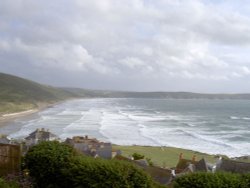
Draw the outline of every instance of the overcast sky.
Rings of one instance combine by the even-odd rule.
[[[94,89],[105,89],[143,91],[188,91],[208,93],[233,93],[250,92],[250,0],[132,0],[1,0],[0,5],[0,72],[10,73],[50,85],[78,87]]]

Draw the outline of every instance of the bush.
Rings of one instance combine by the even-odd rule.
[[[138,188],[142,187],[146,188],[149,187],[153,187],[153,182],[149,176],[142,170],[127,162],[122,161],[97,159],[92,158],[88,157],[76,158],[70,162],[67,168],[63,169],[62,172],[65,179],[64,186],[69,187],[73,185],[73,187],[90,187],[110,188],[114,187],[114,188],[118,187],[123,188],[134,187]]]
[[[139,187],[147,188],[158,187],[148,175],[143,170],[136,167],[132,164],[127,162],[115,160],[94,159],[94,158],[83,156],[76,156],[72,147],[56,142],[43,142],[30,149],[25,157],[25,165],[29,170],[31,175],[34,179],[38,187],[45,188],[49,187],[54,188],[66,188],[70,187],[72,188],[76,187],[81,188],[86,187],[95,188],[120,188],[141,188]]]
[[[72,157],[76,154],[73,148],[67,145],[59,143],[60,142],[54,141],[52,142],[41,142],[41,143],[37,145],[32,147],[27,153],[24,160],[25,164],[25,167],[29,169],[30,175],[32,177],[33,177],[38,186],[43,188],[46,187],[57,187],[58,183],[60,183],[62,177],[60,172],[61,168],[65,166],[67,164],[71,157]]]
[[[145,156],[138,153],[135,153],[131,156],[135,159],[133,160],[137,160],[144,159]]]
[[[246,174],[242,175],[242,178],[243,180],[246,184],[248,188],[250,187],[250,174]]]
[[[242,175],[237,174],[225,173],[214,173],[216,174],[201,172],[199,173],[195,173],[182,176],[176,179],[174,183],[174,188],[250,188],[248,187],[246,182]]]
[[[6,182],[4,179],[0,178],[0,187],[3,188],[18,188],[19,187],[17,183],[13,181],[14,182]]]
[[[5,181],[9,183],[7,184],[10,185],[14,187],[23,188],[32,188],[33,186],[33,182],[30,177],[25,174],[21,172],[17,173],[15,173],[6,175],[4,178]],[[1,188],[3,187],[1,186],[0,186]]]

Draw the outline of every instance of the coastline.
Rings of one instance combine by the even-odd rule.
[[[37,103],[38,108],[35,108],[27,110],[14,113],[8,113],[0,115],[0,127],[3,127],[9,123],[19,118],[25,117],[37,113],[46,109],[54,106],[57,105],[64,103],[68,101],[78,99],[76,98],[69,98],[69,99],[47,103],[45,102],[41,102]]]
[[[28,110],[15,113],[5,114],[4,113],[1,117],[0,115],[0,127],[2,127],[11,122],[19,118],[24,117],[38,112],[41,110],[38,108],[34,108],[36,109],[32,109]]]
[[[19,120],[24,121],[29,120],[35,117],[36,118],[38,118],[40,113],[38,112],[45,110],[47,109],[45,108],[51,108],[51,107],[59,105],[63,103],[67,103],[68,101],[77,100],[76,98],[71,98],[71,99],[53,102],[54,103],[43,103],[37,104],[37,108],[32,109],[15,113],[5,114],[2,116],[0,116],[0,127],[4,127],[1,132],[4,134],[8,135],[9,134],[7,131],[12,130],[10,127],[15,127],[18,129],[22,128],[20,127],[22,126],[18,123],[17,122],[15,126],[15,122],[16,118],[19,122]],[[180,146],[179,148],[183,148],[184,150],[185,146],[185,142],[184,145],[182,144],[182,147]],[[145,145],[145,147],[151,147],[146,145]],[[205,152],[206,154],[210,154],[208,153],[210,152]],[[5,131],[7,132],[6,134]],[[141,143],[144,144],[146,143]],[[242,155],[238,156],[239,157]],[[210,153],[212,155],[214,154],[212,154]]]
[[[40,103],[36,104],[39,106],[36,108],[35,108],[27,110],[14,113],[12,113],[2,114],[0,117],[0,127],[3,127],[13,121],[19,118],[25,117],[39,112],[51,107],[67,101],[67,100],[63,101],[59,101],[52,103]]]

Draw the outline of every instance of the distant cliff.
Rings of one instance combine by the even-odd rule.
[[[67,99],[72,98],[133,98],[146,98],[175,99],[239,99],[250,100],[250,94],[206,94],[186,92],[138,92],[118,91],[92,90],[77,88],[59,88],[40,84],[32,81],[8,74],[0,73],[0,114],[16,112],[23,111],[31,109],[36,108],[42,103],[48,104]]]

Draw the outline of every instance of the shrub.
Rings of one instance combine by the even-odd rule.
[[[244,181],[242,176],[238,174],[224,173],[214,173],[216,174],[201,172],[199,173],[187,174],[176,179],[174,183],[174,188],[201,188],[248,188],[246,181]]]
[[[0,187],[3,188],[18,188],[19,187],[17,183],[13,181],[12,182],[8,182],[1,178],[0,179]]]
[[[123,188],[134,187],[138,188],[142,187],[146,188],[149,187],[153,187],[153,182],[149,176],[142,170],[127,162],[121,161],[112,160],[112,161],[108,160],[96,159],[88,157],[79,157],[72,160],[65,169],[62,170],[63,176],[66,178],[64,183],[65,187],[69,187],[70,185],[74,187],[98,187],[103,188],[107,187],[110,188],[114,187],[114,188],[118,187]]]
[[[94,159],[94,158],[83,156],[76,156],[74,150],[69,146],[55,142],[43,142],[30,149],[25,157],[25,165],[29,170],[31,175],[34,179],[38,187],[45,188],[51,187],[52,188],[66,188],[70,187],[72,188],[76,187],[81,188],[85,187],[96,188],[133,188],[148,188],[159,187],[143,170],[136,167],[132,164],[127,162],[115,160]]]
[[[33,186],[33,182],[30,177],[25,174],[21,172],[17,173],[15,173],[6,175],[4,178],[5,181],[9,183],[7,184],[14,186],[14,187],[23,188],[32,188]],[[1,188],[3,187],[1,186],[0,186]]]
[[[131,156],[135,159],[134,160],[144,159],[144,155],[142,155],[138,153],[135,153]]]
[[[32,147],[27,153],[24,160],[25,164],[25,167],[29,169],[30,175],[30,176],[34,178],[38,186],[43,188],[46,187],[57,187],[58,183],[60,183],[61,179],[60,169],[65,166],[68,162],[70,158],[76,154],[73,148],[67,145],[63,144],[60,143],[56,141],[51,141],[53,142],[41,142],[41,143],[37,145]]]
[[[250,173],[248,174],[246,174],[242,175],[242,181],[244,181],[245,182],[247,187],[249,188],[250,186]]]

